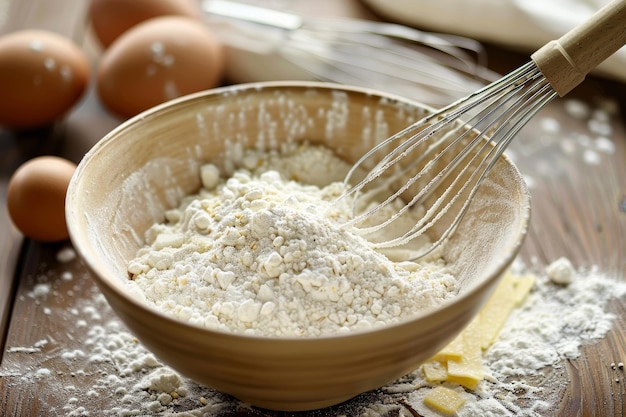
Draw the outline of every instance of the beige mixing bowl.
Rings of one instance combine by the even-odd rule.
[[[479,310],[522,244],[529,220],[529,194],[515,165],[502,156],[479,192],[467,217],[447,246],[444,256],[461,283],[459,296],[439,308],[418,314],[413,320],[371,331],[318,338],[263,338],[209,330],[177,321],[133,299],[126,290],[127,263],[144,243],[144,231],[154,223],[164,221],[164,211],[178,205],[182,197],[199,189],[199,165],[223,154],[249,147],[275,147],[286,141],[307,141],[327,146],[352,163],[377,141],[403,128],[429,110],[416,102],[365,89],[317,83],[268,83],[233,86],[184,97],[151,109],[121,125],[96,144],[79,165],[68,190],[66,213],[72,242],[92,271],[98,285],[119,317],[155,355],[185,376],[260,407],[278,410],[307,410],[333,405],[389,382],[413,370],[451,340]]]

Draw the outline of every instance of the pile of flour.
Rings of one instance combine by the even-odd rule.
[[[366,239],[340,226],[353,214],[350,200],[335,202],[348,187],[340,181],[350,167],[326,148],[300,145],[281,152],[261,153],[250,151],[243,157],[241,165],[224,179],[217,166],[210,164],[201,167],[202,187],[198,194],[186,198],[179,208],[166,213],[167,223],[153,225],[146,234],[147,244],[127,266],[130,274],[129,289],[147,303],[181,320],[205,327],[233,332],[271,336],[297,336],[310,337],[364,329],[405,320],[423,309],[433,307],[456,294],[456,280],[447,271],[442,261],[420,262],[395,262],[374,250]]]

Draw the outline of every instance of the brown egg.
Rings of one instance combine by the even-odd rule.
[[[97,89],[101,102],[111,111],[122,117],[131,117],[144,110],[174,98],[191,93],[215,87],[220,83],[224,68],[224,59],[222,49],[217,39],[207,27],[198,21],[189,18],[168,16],[150,19],[132,28],[117,39],[103,55],[99,65],[97,77]]]
[[[88,83],[90,70],[88,61],[82,50],[68,39],[51,32],[39,30],[26,30],[5,35],[0,38],[0,125],[11,128],[27,128],[43,126],[52,122],[64,115],[82,96]]]
[[[7,193],[7,206],[10,217],[14,225],[20,230],[23,235],[36,241],[49,242],[61,241],[68,238],[68,232],[65,219],[65,197],[70,180],[77,166],[71,162],[62,158],[51,156],[42,156],[27,161],[16,170],[10,180]]]
[[[127,30],[141,22],[154,17],[169,15],[178,15],[193,18],[200,18],[198,3],[192,0],[92,0],[88,12],[94,33],[104,48],[108,47],[114,40]]]

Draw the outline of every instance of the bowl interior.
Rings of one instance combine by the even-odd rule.
[[[529,195],[519,173],[508,159],[501,157],[481,187],[465,219],[447,246],[444,256],[461,284],[461,292],[455,301],[436,312],[429,312],[404,325],[382,330],[388,336],[354,335],[338,341],[333,338],[314,340],[254,340],[254,348],[246,337],[222,334],[178,323],[136,302],[124,287],[128,262],[144,244],[144,233],[154,222],[163,222],[165,210],[178,206],[182,198],[200,188],[199,169],[203,162],[236,158],[244,148],[275,148],[286,142],[306,142],[327,146],[348,162],[354,162],[375,144],[427,114],[429,109],[414,102],[363,89],[316,83],[297,82],[243,85],[214,90],[185,97],[154,108],[126,122],[97,143],[79,165],[68,191],[67,216],[71,239],[114,309],[143,342],[166,362],[200,382],[213,386],[259,406],[288,410],[308,409],[333,404],[383,384],[411,370],[432,355],[456,334],[480,307],[501,274],[514,258],[525,235],[529,213]],[[167,341],[152,323],[156,320],[181,336]],[[243,355],[232,363],[227,359],[221,364],[207,364],[208,360],[230,356]],[[375,364],[364,371],[357,366],[366,362]],[[342,355],[350,356],[354,362],[347,364]],[[298,386],[297,378],[309,381]],[[333,377],[337,380],[335,386],[327,381]],[[291,358],[291,363],[283,364],[285,357]]]

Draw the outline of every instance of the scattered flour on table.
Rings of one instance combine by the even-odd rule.
[[[583,166],[600,167],[609,159],[615,156],[617,148],[614,137],[614,122],[620,118],[619,104],[613,100],[604,98],[595,98],[594,103],[585,102],[572,98],[562,100],[564,115],[559,118],[548,116],[539,116],[529,122],[531,129],[521,130],[519,139],[512,142],[506,152],[520,169],[528,186],[533,189],[539,178],[551,177],[561,175],[578,166],[572,160],[581,162]],[[573,130],[570,125],[578,127]]]
[[[455,388],[466,397],[466,403],[457,413],[458,417],[483,416],[509,416],[542,417],[559,405],[559,395],[568,383],[565,362],[578,358],[582,346],[602,338],[610,331],[615,315],[606,311],[609,299],[626,297],[626,283],[607,277],[595,268],[574,269],[569,260],[560,257],[538,274],[535,287],[524,304],[513,312],[494,343],[486,352],[484,358],[487,377],[474,392],[467,392],[459,387]],[[423,387],[408,393],[408,399],[423,416],[437,415],[423,405],[421,401],[431,386],[424,380],[419,370],[413,374],[412,386]],[[626,382],[623,372],[616,376],[621,383]]]
[[[427,262],[395,262],[373,249],[366,239],[341,226],[353,213],[350,199],[335,203],[348,187],[341,180],[350,167],[324,147],[298,146],[283,153],[261,153],[250,151],[244,155],[243,162],[227,179],[222,177],[216,165],[204,165],[201,172],[203,187],[198,194],[186,198],[180,207],[167,213],[168,222],[152,226],[146,234],[147,245],[129,264],[129,290],[151,305],[181,320],[209,328],[269,336],[315,336],[365,329],[407,319],[423,309],[432,307],[456,295],[456,279],[448,273],[443,260]]]

